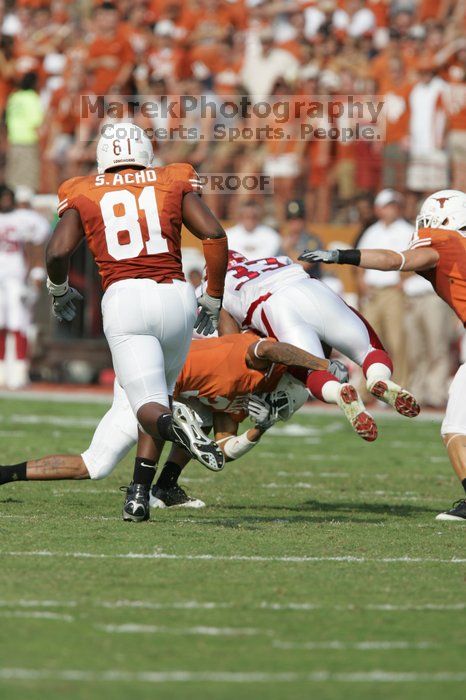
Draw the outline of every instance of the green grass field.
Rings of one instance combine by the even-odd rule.
[[[107,481],[24,483],[1,487],[0,698],[7,699],[109,698],[258,699],[351,699],[464,698],[466,582],[465,528],[460,524],[435,522],[434,515],[462,495],[440,443],[438,422],[379,418],[379,440],[373,445],[363,443],[337,415],[303,415],[265,438],[259,448],[216,475],[195,464],[189,467],[184,482],[188,491],[208,502],[206,510],[157,511],[150,522],[136,525],[121,522],[122,495],[117,487],[128,482],[132,459],[127,459]],[[0,462],[8,463],[43,454],[82,451],[87,445],[95,420],[105,412],[104,405],[3,399],[0,403]]]

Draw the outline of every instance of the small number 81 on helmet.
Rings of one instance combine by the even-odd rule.
[[[154,155],[151,141],[140,127],[130,122],[108,123],[103,125],[100,131],[100,137],[97,146],[97,167],[99,175],[112,168],[124,166],[132,167],[136,166],[149,168],[152,163]]]

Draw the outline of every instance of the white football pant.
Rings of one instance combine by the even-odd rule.
[[[0,328],[10,331],[20,331],[26,334],[29,323],[29,313],[25,299],[25,286],[23,280],[12,276],[0,277]]]
[[[95,430],[90,446],[81,456],[88,471],[91,479],[102,479],[109,475],[135,445],[138,439],[138,423],[125,393],[117,381],[115,381],[113,402],[111,407],[103,417]],[[203,406],[197,398],[183,400],[183,402],[194,410],[199,421],[203,426],[208,427],[212,425],[212,412],[207,406]]]
[[[442,436],[449,434],[459,434],[466,435],[466,364],[462,364],[457,371],[450,385],[446,413],[441,428],[441,432]]]
[[[363,321],[341,298],[322,282],[310,278],[298,281],[284,287],[282,291],[277,291],[256,310],[252,318],[252,325],[266,335],[273,335],[280,341],[290,343],[319,357],[324,357],[321,342],[324,342],[361,366],[366,356],[373,348],[370,341],[369,333]]]
[[[197,305],[193,288],[188,283],[176,280],[171,284],[160,284],[150,279],[129,279],[114,283],[106,291],[102,300],[102,308],[104,331],[112,354],[114,370],[119,383],[124,390],[135,416],[140,407],[150,402],[156,402],[168,407],[169,399],[186,358],[190,346]]]

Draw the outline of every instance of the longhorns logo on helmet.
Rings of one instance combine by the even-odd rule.
[[[439,201],[440,208],[443,208],[445,203],[446,202],[451,198],[449,197],[442,197],[438,198],[434,198],[438,203]]]
[[[129,167],[134,166],[149,167],[152,163],[153,157],[153,150],[151,142],[143,130],[132,122],[124,122],[112,124],[105,124],[101,130],[101,135],[97,145],[97,166],[99,175],[111,168],[125,165]]]
[[[455,230],[466,236],[466,194],[457,190],[442,190],[431,195],[424,201],[419,214],[416,219],[416,231],[415,238],[418,238],[418,231],[422,228]]]

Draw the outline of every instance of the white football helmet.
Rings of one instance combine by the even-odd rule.
[[[416,219],[416,234],[419,229],[424,228],[456,230],[466,236],[466,194],[457,190],[441,190],[429,196],[424,202]]]
[[[299,381],[286,372],[280,380],[275,390],[267,394],[267,402],[272,406],[272,414],[275,420],[286,421],[309,399],[309,392],[300,381]]]
[[[110,168],[127,165],[149,167],[152,163],[154,155],[151,142],[143,130],[135,124],[128,122],[122,123],[109,123],[104,125],[101,130],[101,135],[97,145],[97,168],[100,175]]]

